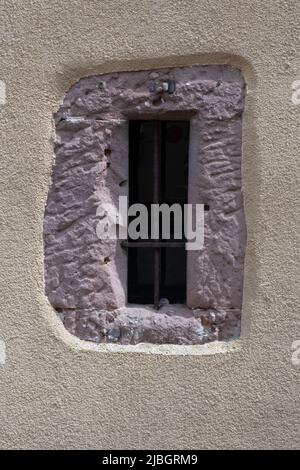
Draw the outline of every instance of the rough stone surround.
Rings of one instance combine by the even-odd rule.
[[[125,344],[136,344],[142,342],[159,343],[200,344],[208,341],[232,339],[239,336],[243,285],[243,271],[246,240],[246,231],[241,184],[241,147],[245,84],[240,71],[229,66],[197,66],[151,71],[115,73],[81,79],[70,89],[55,117],[56,127],[55,164],[45,212],[44,227],[45,262],[45,289],[50,302],[59,313],[67,329],[80,338],[98,342],[119,342]],[[100,219],[96,216],[97,207],[104,202],[117,203],[119,195],[127,195],[128,163],[128,119],[133,118],[174,118],[183,116],[191,121],[189,169],[189,202],[206,203],[210,209],[205,215],[205,244],[202,250],[188,252],[187,275],[187,305],[168,305],[156,312],[151,306],[126,306],[127,265],[126,252],[117,240],[102,241],[97,238],[96,226]],[[177,84],[174,93],[163,92],[162,84],[171,80]]]

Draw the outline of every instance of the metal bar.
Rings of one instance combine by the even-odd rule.
[[[161,121],[161,162],[160,166],[161,172],[160,179],[161,177],[161,199],[164,203],[166,199],[166,133],[167,121]],[[160,251],[160,258],[161,268],[160,283],[161,291],[164,291],[165,286],[166,268],[166,249]]]
[[[124,248],[133,248],[137,247],[142,248],[181,248],[185,246],[186,242],[182,241],[175,242],[169,241],[131,241],[123,240],[120,245]]]
[[[161,257],[160,248],[155,248],[154,251],[154,305],[156,309],[159,309],[160,291],[160,282],[161,266],[161,262],[160,255]]]
[[[160,166],[161,160],[161,125],[160,121],[153,121],[154,126],[154,137],[153,160],[154,183],[153,190],[153,203],[159,203],[160,195],[160,174],[161,170]]]
[[[153,171],[154,175],[153,182],[154,182],[153,189],[153,203],[158,205],[160,198],[160,188],[161,180],[160,182],[161,174],[160,176],[161,168],[161,122],[157,120],[153,122],[154,126],[154,137],[153,160]],[[159,310],[160,290],[161,263],[161,255],[159,247],[155,247],[154,252],[154,306]]]

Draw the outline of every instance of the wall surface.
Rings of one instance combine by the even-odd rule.
[[[0,362],[0,448],[295,448],[300,446],[299,391],[300,364],[295,341],[300,340],[297,247],[297,205],[296,182],[298,173],[300,103],[291,89],[300,78],[299,41],[299,2],[295,0],[226,0],[222,1],[108,0],[50,0],[2,0],[0,7],[0,51],[1,213],[0,251],[1,261]],[[200,346],[147,346],[95,345],[72,337],[64,328],[44,294],[42,223],[53,161],[53,114],[58,108],[65,93],[80,77],[107,72],[215,63],[240,67],[247,83],[243,144],[243,188],[248,235],[245,270],[241,340]]]

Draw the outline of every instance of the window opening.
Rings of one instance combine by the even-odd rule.
[[[148,224],[149,230],[148,239],[128,240],[124,244],[128,249],[128,303],[153,304],[159,309],[160,299],[166,299],[171,303],[186,303],[186,256],[184,232],[182,225],[182,236],[180,240],[174,238],[174,217],[171,210],[170,215],[170,239],[163,239],[161,219],[160,224],[159,239],[150,239],[150,228],[151,204],[159,204],[166,203],[170,207],[176,203],[180,205],[183,213],[185,205],[188,201],[188,163],[189,141],[189,121],[139,120],[129,121],[129,204],[142,203],[147,207],[149,219]]]

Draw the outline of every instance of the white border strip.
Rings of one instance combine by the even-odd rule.
[[[0,106],[4,106],[6,103],[6,85],[4,81],[2,80],[0,80]]]
[[[0,365],[4,365],[6,361],[6,346],[4,341],[2,340],[0,340]]]
[[[236,352],[241,350],[241,340],[232,340],[227,342],[215,341],[210,343],[206,343],[202,345],[181,345],[163,344],[165,345],[142,343],[135,345],[123,345],[110,343],[102,344],[82,340],[71,335],[73,345],[77,350],[86,351],[86,352],[91,351],[106,353],[138,353],[154,355],[172,355],[183,356],[187,355],[191,356],[207,356],[231,352]]]

